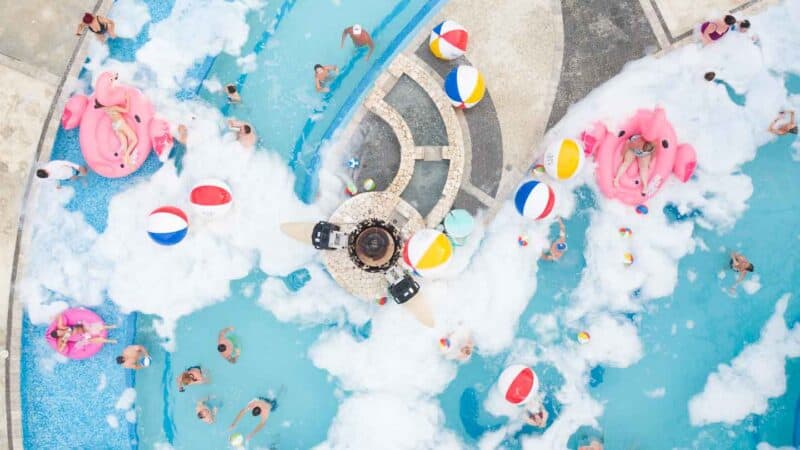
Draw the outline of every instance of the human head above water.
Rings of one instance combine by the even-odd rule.
[[[746,30],[750,28],[751,24],[749,20],[747,19],[745,19],[740,22],[739,26],[741,30]]]
[[[57,338],[58,336],[58,332],[57,330],[53,330],[52,332],[51,330],[50,337],[53,338]]]
[[[89,14],[88,12],[84,14],[83,19],[82,18],[83,23],[88,25],[92,23],[94,21],[94,17],[90,12]]]
[[[245,134],[250,134],[252,130],[250,126],[250,125],[245,124],[244,126],[243,124],[243,130]]]
[[[218,352],[222,353],[226,351],[227,350],[227,346],[224,344],[219,344],[217,347]]]
[[[123,364],[125,361],[125,357],[121,355],[119,356],[117,356],[116,359],[117,364]]]
[[[704,77],[706,81],[713,81],[715,78],[715,72],[711,71],[705,73]]]
[[[233,94],[237,92],[237,89],[235,85],[231,84],[230,84],[226,86],[226,89],[229,94]]]
[[[252,409],[252,415],[254,416],[258,416],[260,415],[262,411],[260,407],[257,406]]]
[[[321,64],[315,64],[314,67],[314,71],[316,72],[324,68]]]
[[[45,169],[38,169],[36,172],[37,177],[40,178],[48,178],[49,174],[48,173]]]
[[[736,24],[736,18],[732,15],[726,15],[724,18],[724,22],[728,25],[730,26]]]

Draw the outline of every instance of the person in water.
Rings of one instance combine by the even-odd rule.
[[[341,47],[343,48],[346,36],[350,36],[355,47],[360,48],[366,45],[369,49],[366,59],[368,62],[374,50],[375,45],[369,33],[358,24],[354,24],[354,25],[343,30],[341,38]]]
[[[642,196],[646,196],[648,185],[648,180],[650,165],[655,149],[653,143],[647,141],[640,135],[636,134],[629,137],[623,148],[623,160],[613,181],[614,188],[619,188],[619,180],[635,159],[638,164]]]
[[[50,180],[54,180],[57,189],[61,189],[61,181],[70,180],[74,180],[87,174],[87,168],[71,162],[63,160],[52,160],[37,169],[36,176],[41,179]]]
[[[187,150],[188,130],[185,124],[179,124],[177,128],[177,134],[174,135],[174,142],[167,159],[173,159],[177,175],[180,175],[183,169],[183,159]]]
[[[772,133],[779,136],[790,134],[798,135],[798,126],[796,122],[795,113],[794,109],[789,111],[780,111],[778,116],[773,120],[768,129]]]
[[[325,66],[318,64],[314,65],[315,79],[315,87],[317,92],[328,92],[331,90],[327,87],[322,86],[329,77],[331,72],[338,74],[338,70],[337,66],[333,65],[329,65]]]
[[[231,363],[236,363],[240,355],[241,351],[238,341],[238,336],[230,333],[235,330],[232,325],[221,330],[218,335],[217,350],[224,359]]]
[[[115,27],[114,21],[106,17],[96,15],[86,12],[78,26],[76,33],[79,36],[87,29],[95,34],[98,39],[102,42],[106,41],[107,37],[116,38]]]
[[[69,325],[62,313],[58,315],[56,322],[56,327],[50,332],[50,337],[57,340],[58,352],[63,352],[70,341],[84,343],[95,343],[104,344],[108,343],[115,344],[116,340],[105,338],[98,335],[104,330],[114,329],[118,325],[108,325],[101,323],[86,324],[80,323]]]
[[[124,159],[121,167],[128,166],[131,162],[131,156],[134,155],[135,149],[138,143],[138,138],[135,132],[122,115],[129,112],[128,107],[130,99],[126,98],[124,106],[106,106],[96,105],[95,108],[102,108],[109,118],[113,129],[120,143],[120,149],[113,155],[118,157],[121,152]],[[135,164],[135,156],[133,162]]]
[[[731,15],[725,15],[722,19],[714,21],[708,21],[703,23],[700,28],[701,38],[704,45],[707,45],[721,39],[737,22],[736,18]]]
[[[595,439],[592,439],[589,445],[585,445],[578,447],[578,450],[604,450],[604,448],[603,444],[599,441]]]
[[[736,91],[728,82],[717,77],[716,73],[712,71],[704,73],[704,80],[720,85],[724,87],[730,99],[736,104],[743,107],[746,101],[746,96],[738,93]]]
[[[184,392],[186,386],[197,384],[204,384],[208,382],[207,378],[204,374],[202,370],[201,366],[197,365],[188,368],[180,374],[177,379],[177,383],[179,392]]]
[[[233,423],[229,427],[230,430],[234,429],[238,422],[242,419],[246,412],[250,411],[253,417],[259,417],[259,424],[246,437],[246,441],[250,441],[254,435],[264,427],[271,412],[273,412],[277,407],[277,400],[266,397],[257,397],[249,402],[238,414]]]
[[[213,408],[207,403],[209,399],[208,398],[203,400],[198,400],[195,407],[196,415],[198,419],[207,424],[214,424],[218,409],[215,405]]]
[[[473,353],[474,346],[469,332],[463,328],[459,328],[439,340],[440,348],[442,352],[447,359],[454,360],[461,362],[465,362],[469,361]]]
[[[230,129],[237,132],[237,139],[244,147],[249,148],[254,147],[257,141],[257,137],[251,124],[233,119],[229,119],[228,124]]]
[[[559,236],[556,240],[552,242],[548,251],[542,253],[541,258],[546,261],[558,261],[567,249],[566,238],[566,231],[565,226],[561,218],[559,217],[556,219],[559,226]]]
[[[232,84],[227,84],[225,87],[225,91],[227,98],[230,103],[241,103],[241,98],[236,85]]]
[[[535,398],[525,406],[524,412],[525,422],[529,425],[539,428],[545,428],[549,417],[549,414],[540,398]]]
[[[742,254],[735,251],[731,253],[729,265],[731,269],[739,273],[737,279],[733,285],[729,290],[731,292],[735,292],[736,287],[744,280],[748,272],[754,272],[754,265]]]
[[[138,370],[143,368],[149,366],[150,355],[144,346],[140,345],[130,345],[124,349],[122,355],[116,357],[116,362],[124,368],[134,370]]]

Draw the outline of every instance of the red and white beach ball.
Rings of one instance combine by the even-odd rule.
[[[445,20],[433,28],[429,40],[429,47],[431,51],[437,58],[445,60],[453,60],[465,54],[467,48],[468,34],[465,28],[456,22],[449,20]]]
[[[150,237],[153,241],[161,245],[168,246],[175,245],[184,239],[188,232],[188,219],[183,210],[173,206],[163,206],[152,211],[149,216],[147,230]]]
[[[538,220],[546,218],[552,212],[555,200],[553,189],[541,181],[531,180],[522,184],[518,189],[515,195],[514,203],[517,210],[522,216]]]
[[[497,384],[500,391],[508,402],[515,405],[519,405],[525,403],[532,395],[538,391],[539,385],[538,377],[532,369],[524,365],[519,364],[515,364],[506,368],[501,374]]]
[[[195,211],[205,216],[219,216],[229,211],[232,205],[233,200],[230,187],[224,182],[220,180],[208,179],[201,182],[194,186],[190,194],[190,201]]]

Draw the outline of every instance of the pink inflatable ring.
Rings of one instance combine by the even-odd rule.
[[[93,338],[98,337],[107,338],[107,332],[103,321],[97,314],[90,310],[82,308],[70,308],[60,314],[50,325],[46,331],[45,337],[49,345],[55,350],[68,358],[77,360],[89,358],[101,350],[104,344],[89,342]],[[63,317],[66,326],[71,327],[78,325],[83,326],[86,331],[85,333],[73,333],[69,338],[66,346],[63,351],[59,352],[58,339],[51,336],[51,333],[57,329],[59,317]]]
[[[137,89],[116,83],[118,75],[110,72],[103,72],[95,84],[95,93],[87,97],[80,94],[73,96],[66,104],[61,123],[66,130],[80,126],[79,140],[82,153],[89,167],[102,176],[112,178],[124,177],[136,171],[148,157],[150,150],[154,149],[162,160],[167,158],[173,144],[173,139],[166,121],[154,117],[154,110],[150,101]],[[131,155],[129,164],[124,163],[124,153],[111,121],[103,106],[127,106],[127,112],[122,114],[125,122],[134,132],[137,138],[137,143]]]
[[[664,184],[669,176],[673,175],[682,182],[686,182],[692,175],[696,166],[696,154],[694,148],[687,144],[679,144],[673,128],[666,118],[665,112],[661,107],[654,110],[640,110],[627,122],[619,133],[612,133],[601,123],[596,124],[591,132],[584,132],[582,138],[586,153],[593,155],[597,163],[596,172],[597,183],[602,194],[607,197],[617,199],[629,205],[636,205],[644,203],[655,195]],[[613,185],[614,177],[623,160],[623,148],[630,136],[638,135],[655,145],[655,152],[651,160],[647,191],[643,194],[641,189],[638,163],[634,161],[620,179],[618,188]]]

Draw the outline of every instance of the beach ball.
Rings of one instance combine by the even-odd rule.
[[[508,367],[501,373],[497,384],[500,391],[508,402],[512,404],[517,405],[524,403],[538,390],[539,385],[538,378],[533,370],[525,365],[516,364]]]
[[[589,333],[585,331],[581,331],[577,336],[577,339],[579,343],[584,344],[588,343],[590,341],[590,337]]]
[[[240,433],[236,433],[232,435],[231,435],[229,439],[229,444],[235,448],[240,448],[244,446],[244,438],[242,434]]]
[[[384,296],[377,299],[376,302],[379,306],[384,306],[387,302],[387,297]]]
[[[643,215],[647,215],[649,211],[646,205],[642,204],[637,206],[636,206],[635,210],[637,214]]]
[[[585,159],[584,151],[580,143],[575,140],[567,138],[563,139],[552,146],[545,152],[544,159],[544,166],[547,173],[552,177],[558,180],[567,180],[577,175],[582,169]]]
[[[524,235],[520,235],[517,239],[517,242],[520,247],[525,247],[529,244],[528,239],[528,237]]]
[[[200,182],[192,188],[189,199],[195,211],[207,217],[218,216],[223,214],[230,210],[233,200],[230,187],[224,182],[220,180],[209,179]]]
[[[629,266],[633,264],[634,260],[634,256],[630,252],[626,252],[623,256],[623,263],[627,266]]]
[[[345,193],[350,196],[354,196],[358,193],[358,189],[354,182],[350,181],[347,181],[345,189]]]
[[[376,184],[374,180],[372,178],[368,178],[363,181],[363,186],[364,190],[368,192],[372,191],[376,188]]]
[[[423,229],[414,234],[406,243],[403,249],[403,258],[406,264],[413,268],[422,275],[431,274],[438,269],[443,269],[451,258],[453,250],[451,242],[446,235],[439,231],[431,229]]]
[[[161,245],[168,246],[175,245],[184,239],[188,231],[188,220],[186,215],[181,209],[171,206],[163,206],[152,211],[149,216],[147,230],[149,235],[152,240]]]
[[[532,170],[532,174],[538,176],[543,174],[547,172],[546,171],[545,166],[541,164],[538,164],[534,166]]]
[[[437,58],[445,60],[453,60],[465,54],[467,48],[468,34],[464,27],[454,21],[446,20],[433,28],[429,40],[429,47],[431,51]]]
[[[626,227],[622,227],[620,228],[619,229],[619,233],[621,237],[629,237],[632,235],[632,231],[630,228]]]
[[[473,66],[460,65],[451,70],[447,76],[444,85],[445,91],[453,106],[460,109],[464,109],[471,108],[481,100],[485,93],[485,83],[481,74]]]
[[[514,200],[515,206],[517,210],[522,216],[538,220],[545,218],[552,212],[555,200],[555,196],[553,191],[549,186],[542,182],[534,180],[530,180],[522,184],[517,190]]]

